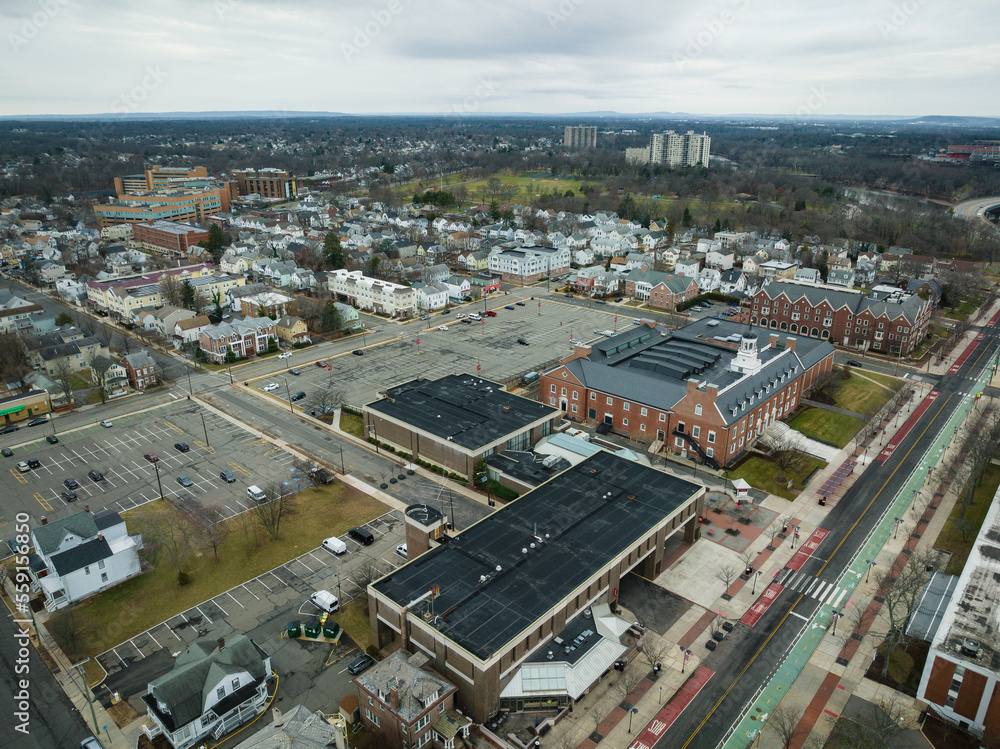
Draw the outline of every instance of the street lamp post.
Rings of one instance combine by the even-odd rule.
[[[294,413],[294,408],[292,403],[291,398],[290,392],[287,380],[284,382],[286,389],[286,395],[291,413]]]
[[[161,480],[159,471],[158,466],[158,459],[153,461],[153,463],[156,474],[159,491],[159,495],[162,500],[163,497],[163,493]]]
[[[628,733],[631,734],[632,720],[633,715],[638,713],[638,709],[636,707],[632,707],[629,713],[629,722]]]
[[[866,559],[867,569],[865,582],[868,583],[870,578],[870,572],[873,566],[875,566],[875,562],[871,560]]]
[[[207,428],[204,416],[204,413],[200,413],[201,419],[203,424],[203,428],[206,445],[210,446],[210,441],[207,432]]]
[[[900,518],[895,516],[894,521],[894,531],[893,536],[894,540],[897,536],[898,530],[898,528],[900,524]]]
[[[841,616],[841,613],[838,611],[832,612],[833,627],[833,631],[834,636],[836,633],[836,626],[837,622]]]
[[[762,570],[756,569],[753,574],[752,595],[755,595],[755,587],[756,581],[760,576],[762,574]]]

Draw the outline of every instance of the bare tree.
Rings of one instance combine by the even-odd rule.
[[[254,513],[259,524],[272,540],[277,540],[279,536],[281,520],[293,513],[293,506],[292,496],[284,492],[283,488],[278,485],[272,484],[265,488],[268,499],[255,505]]]
[[[910,726],[912,722],[909,712],[901,699],[895,695],[891,697],[879,698],[873,702],[867,702],[857,715],[850,717],[841,715],[834,727],[827,745],[831,749],[886,749],[896,745],[896,741]]]
[[[68,608],[68,609],[52,617],[45,625],[54,637],[63,651],[74,663],[79,661],[86,653],[88,643],[94,632],[94,627],[85,616],[78,616],[76,608]]]
[[[162,298],[165,302],[174,306],[180,306],[182,297],[181,290],[181,286],[175,275],[168,274],[164,274],[160,279],[159,285]]]
[[[218,552],[220,547],[228,535],[229,527],[225,522],[221,512],[214,508],[201,508],[196,515],[203,539],[212,548],[215,561],[219,561]]]
[[[105,387],[108,377],[109,369],[114,363],[109,357],[102,353],[99,348],[95,348],[90,353],[87,360],[92,376],[93,383],[98,389],[102,404],[106,403],[107,397],[107,393]]]
[[[758,553],[754,551],[748,546],[745,550],[740,553],[739,557],[744,566],[743,567],[743,573],[746,574],[746,570],[752,569],[752,563],[756,560]]]
[[[772,451],[769,457],[779,470],[778,480],[784,480],[784,474],[794,468],[799,463],[801,455],[798,451],[800,440],[796,434],[790,430],[772,439],[771,444]]]
[[[185,567],[194,550],[193,537],[197,528],[173,511],[169,511],[154,515],[144,517],[140,524],[145,545],[155,557],[161,551],[177,572],[179,582],[186,582]]]
[[[769,540],[768,549],[773,551],[775,538],[782,532],[782,525],[781,521],[774,521],[764,530]]]
[[[723,582],[724,582],[726,591],[736,579],[739,576],[740,570],[736,565],[730,564],[725,564],[717,571],[717,578]],[[729,595],[727,592],[722,595],[728,600]]]
[[[7,382],[16,383],[21,393],[26,393],[32,388],[24,379],[33,369],[30,355],[23,339],[15,333],[2,333],[0,337],[0,375]]]
[[[75,407],[75,400],[73,392],[73,374],[69,362],[65,358],[58,361],[55,367],[54,374],[55,381],[59,387],[61,393],[66,399],[71,409]]]
[[[247,546],[248,553],[253,550],[259,542],[259,527],[253,510],[238,513],[236,520]]]
[[[344,405],[345,401],[345,394],[338,381],[330,373],[330,377],[314,392],[309,401],[309,411],[314,411],[320,415],[329,413]]]
[[[651,633],[647,632],[637,645],[644,659],[652,669],[659,665],[671,650],[672,646],[666,639],[655,637]]]
[[[350,577],[351,581],[360,588],[363,594],[367,596],[367,589],[370,584],[381,577],[383,573],[382,567],[378,561],[370,557],[366,557],[363,562],[359,565],[351,572]]]
[[[314,488],[321,484],[320,478],[321,474],[313,464],[306,460],[296,458],[292,464],[292,470],[295,478],[301,478],[310,483]]]
[[[628,701],[628,698],[632,691],[637,687],[644,677],[642,674],[635,670],[629,671],[627,666],[621,673],[614,685],[615,691],[620,694],[623,700]]]
[[[767,720],[766,728],[775,732],[781,744],[782,749],[789,749],[798,738],[806,736],[811,730],[807,727],[799,728],[803,712],[780,703]]]

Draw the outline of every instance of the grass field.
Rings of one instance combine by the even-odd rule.
[[[337,621],[363,653],[372,643],[370,635],[370,622],[368,610],[368,595],[361,595],[345,604],[337,615]]]
[[[880,384],[856,375],[853,375],[847,379],[839,381],[834,387],[827,390],[827,394],[834,399],[839,408],[863,414],[876,413],[882,406],[891,397],[892,393]]]
[[[934,547],[951,552],[952,556],[945,573],[952,575],[960,574],[986,514],[991,506],[992,499],[1000,483],[1000,466],[989,465],[986,470],[982,480],[974,495],[973,503],[965,508],[964,519],[960,520],[962,512],[961,504],[957,502],[950,515],[948,523],[942,528]]]
[[[795,467],[784,472],[785,481],[780,482],[776,480],[781,471],[776,465],[760,456],[752,455],[737,468],[727,473],[730,481],[741,478],[747,481],[754,488],[766,491],[771,494],[791,500],[795,499],[796,494],[792,490],[803,489],[803,481],[816,469],[825,467],[826,463],[820,459],[802,454],[798,463]],[[787,479],[793,480],[793,489],[789,490],[787,486]]]
[[[861,373],[865,377],[885,385],[895,391],[899,390],[904,385],[904,380],[892,376],[863,370]]]
[[[807,437],[840,447],[846,446],[865,422],[860,419],[818,408],[807,408],[802,411],[790,422],[790,426]]]
[[[364,424],[362,416],[342,410],[340,420],[340,428],[344,431],[356,437],[364,439]]]
[[[599,184],[592,180],[556,179],[516,175],[508,173],[495,174],[502,184],[511,185],[517,188],[513,198],[513,202],[524,202],[538,194],[546,192],[562,195],[570,189],[573,193],[580,196],[582,186],[586,184],[592,185]],[[484,197],[483,192],[487,185],[490,177],[469,180],[461,178],[460,175],[450,175],[450,179],[446,181],[444,187],[461,184],[466,190],[466,205],[472,202],[478,203]],[[408,200],[419,190],[440,189],[440,180],[429,178],[419,182],[409,182],[393,190],[401,199]],[[490,202],[491,198],[486,194],[485,201]]]
[[[217,562],[211,548],[200,535],[193,539],[194,550],[185,569],[191,579],[187,585],[178,585],[176,570],[162,550],[153,560],[154,569],[89,599],[77,607],[59,613],[47,623],[50,631],[71,657],[93,656],[167,619],[315,548],[328,536],[339,535],[384,513],[386,508],[374,499],[340,483],[307,489],[293,496],[292,513],[282,521],[278,540],[270,541],[255,527],[249,542],[238,518],[224,521],[225,534],[220,545]],[[194,532],[194,525],[167,501],[159,500],[123,514],[130,532],[143,532],[158,521],[174,521],[189,532]]]

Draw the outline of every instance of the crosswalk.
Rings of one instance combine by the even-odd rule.
[[[791,589],[816,600],[821,604],[829,604],[837,608],[849,591],[839,587],[838,583],[827,582],[804,572],[785,568],[775,581],[787,589]]]

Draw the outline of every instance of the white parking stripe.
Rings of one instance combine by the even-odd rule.
[[[227,591],[226,593],[230,598],[244,609],[246,608],[243,604],[238,601],[231,593],[231,592]]]
[[[249,588],[246,583],[241,586],[241,587],[245,589],[252,596],[257,600],[259,601],[261,599],[255,595]]]
[[[203,610],[199,607],[201,606],[196,606],[197,610],[201,613],[204,618],[208,620],[209,623],[214,623],[212,619],[205,614]]]
[[[146,634],[156,643],[158,647],[162,648],[163,646],[156,640],[151,631],[147,630]]]
[[[123,658],[121,657],[116,648],[112,648],[111,650],[119,659],[122,664],[123,667],[127,667],[127,665]]]
[[[212,599],[212,603],[218,607],[223,613],[224,616],[229,616],[228,612],[224,609],[218,603],[215,599]]]

